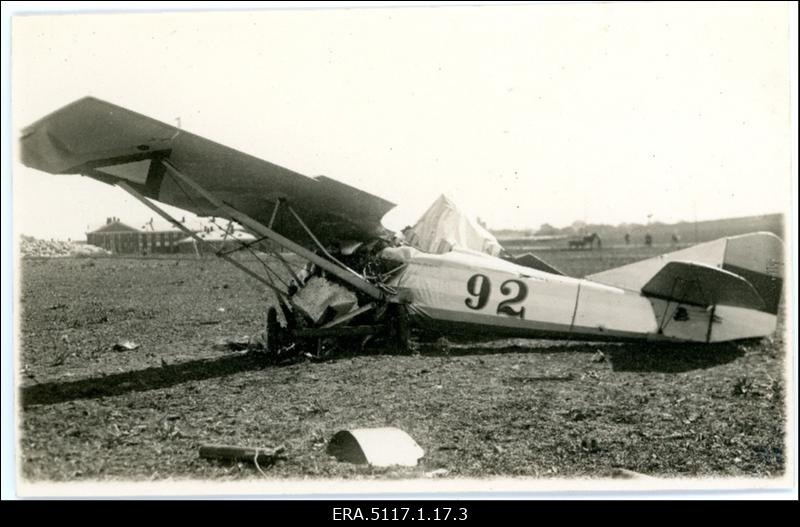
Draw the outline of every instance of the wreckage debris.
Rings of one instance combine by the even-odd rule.
[[[401,466],[416,466],[420,458],[424,456],[424,451],[406,432],[394,427],[385,427],[381,428],[365,428],[339,431],[335,434],[328,445],[327,453],[335,457],[339,460],[356,464],[367,464],[378,467]]]
[[[621,468],[613,468],[611,474],[611,478],[618,479],[654,479],[653,477],[630,470]]]
[[[222,351],[241,351],[249,349],[251,344],[251,340],[249,336],[245,335],[240,336],[222,337],[216,340],[213,345],[214,349]]]
[[[112,350],[120,352],[125,351],[130,351],[138,349],[140,346],[139,344],[132,341],[127,340],[123,340],[116,343],[112,346]]]
[[[213,344],[213,349],[220,351],[243,352],[264,352],[266,348],[263,336],[259,335],[247,336],[249,335],[234,335],[236,336],[221,337],[216,339]]]
[[[352,291],[340,285],[320,277],[313,277],[292,298],[293,304],[309,317],[315,324],[319,324],[328,310],[332,309],[337,316],[347,313],[357,306],[357,297]]]
[[[238,461],[254,463],[256,466],[272,464],[278,459],[284,456],[286,450],[284,445],[272,448],[259,448],[234,446],[214,444],[206,444],[199,447],[199,457],[205,459],[210,459],[226,461]]]
[[[580,443],[582,450],[589,452],[596,452],[600,450],[600,445],[596,438],[591,437],[587,437],[582,439]]]
[[[599,363],[605,362],[606,358],[606,356],[601,350],[597,350],[595,354],[593,354],[592,358],[592,362]]]
[[[575,377],[571,372],[564,375],[551,375],[529,376],[515,376],[507,378],[509,383],[522,383],[547,382],[551,381],[555,382],[564,381],[571,381],[575,379]]]

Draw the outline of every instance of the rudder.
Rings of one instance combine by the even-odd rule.
[[[773,234],[765,231],[728,238],[723,259],[722,269],[740,276],[749,282],[756,290],[765,302],[765,311],[772,314],[777,314],[782,294],[783,286],[784,251],[782,239]]]

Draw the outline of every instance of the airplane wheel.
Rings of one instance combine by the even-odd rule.
[[[393,336],[396,350],[401,353],[409,353],[411,348],[410,343],[410,328],[407,310],[402,306],[397,306],[396,315],[394,321]]]
[[[278,320],[277,311],[275,307],[270,307],[267,312],[267,317],[264,335],[264,341],[265,351],[269,354],[278,354],[282,343],[282,329]]]

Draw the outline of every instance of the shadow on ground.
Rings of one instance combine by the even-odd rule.
[[[23,387],[21,391],[21,402],[23,407],[35,405],[45,405],[56,404],[78,399],[89,399],[164,388],[187,382],[227,376],[246,371],[261,369],[271,365],[255,354],[242,354],[214,359],[204,359],[157,367],[71,381],[49,382]]]
[[[608,360],[615,372],[645,372],[676,373],[709,368],[729,363],[744,355],[744,348],[736,344],[727,343],[717,344],[707,344],[651,343],[643,342],[629,343],[536,341],[504,343],[500,342],[472,345],[458,345],[444,346],[439,343],[426,343],[420,346],[419,351],[425,355],[437,355],[460,356],[512,353],[540,353],[544,354],[563,353],[603,354],[602,360]]]
[[[693,345],[689,344],[683,345],[675,344],[667,346],[663,345],[646,344],[637,346],[631,345],[621,347],[609,352],[613,371],[623,372],[645,372],[678,373],[709,368],[729,363],[745,355],[744,349],[734,344]]]
[[[621,372],[647,372],[678,373],[717,366],[731,362],[744,355],[744,350],[738,346],[730,344],[710,345],[671,345],[644,343],[629,344],[593,343],[566,343],[545,345],[536,342],[530,345],[490,343],[486,345],[470,346],[443,347],[436,345],[424,345],[420,350],[423,355],[443,355],[456,356],[507,353],[576,353],[593,354],[602,353],[610,362],[613,370]],[[22,407],[56,404],[78,399],[89,399],[164,388],[187,382],[227,376],[247,371],[279,366],[285,364],[269,361],[255,352],[212,359],[204,359],[72,381],[49,382],[23,387],[21,391]],[[330,356],[327,360],[355,356],[351,354],[343,354],[339,356]],[[284,362],[288,364],[305,359],[298,358]],[[560,378],[544,380],[566,380]]]

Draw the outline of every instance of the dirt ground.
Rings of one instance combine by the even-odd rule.
[[[263,477],[250,463],[216,463],[198,457],[198,447],[205,442],[257,447],[285,446],[285,456],[263,470],[269,477],[420,478],[435,469],[446,469],[448,477],[520,476],[529,477],[603,477],[618,467],[654,476],[777,476],[785,471],[783,366],[785,358],[782,323],[774,338],[746,344],[685,348],[643,344],[600,344],[559,341],[509,340],[478,344],[426,345],[414,356],[385,352],[339,354],[327,361],[304,360],[272,366],[249,354],[218,349],[214,344],[221,338],[261,332],[265,293],[249,278],[220,261],[185,259],[55,258],[22,261],[20,373],[21,472],[28,480],[109,480],[187,478],[230,480]],[[379,469],[339,462],[325,453],[326,443],[338,429],[394,425],[408,432],[427,452],[416,468]],[[663,250],[636,248],[627,250],[554,251],[543,256],[557,267],[579,276],[646,257]],[[114,351],[113,345],[127,339],[139,345],[135,350]]]

